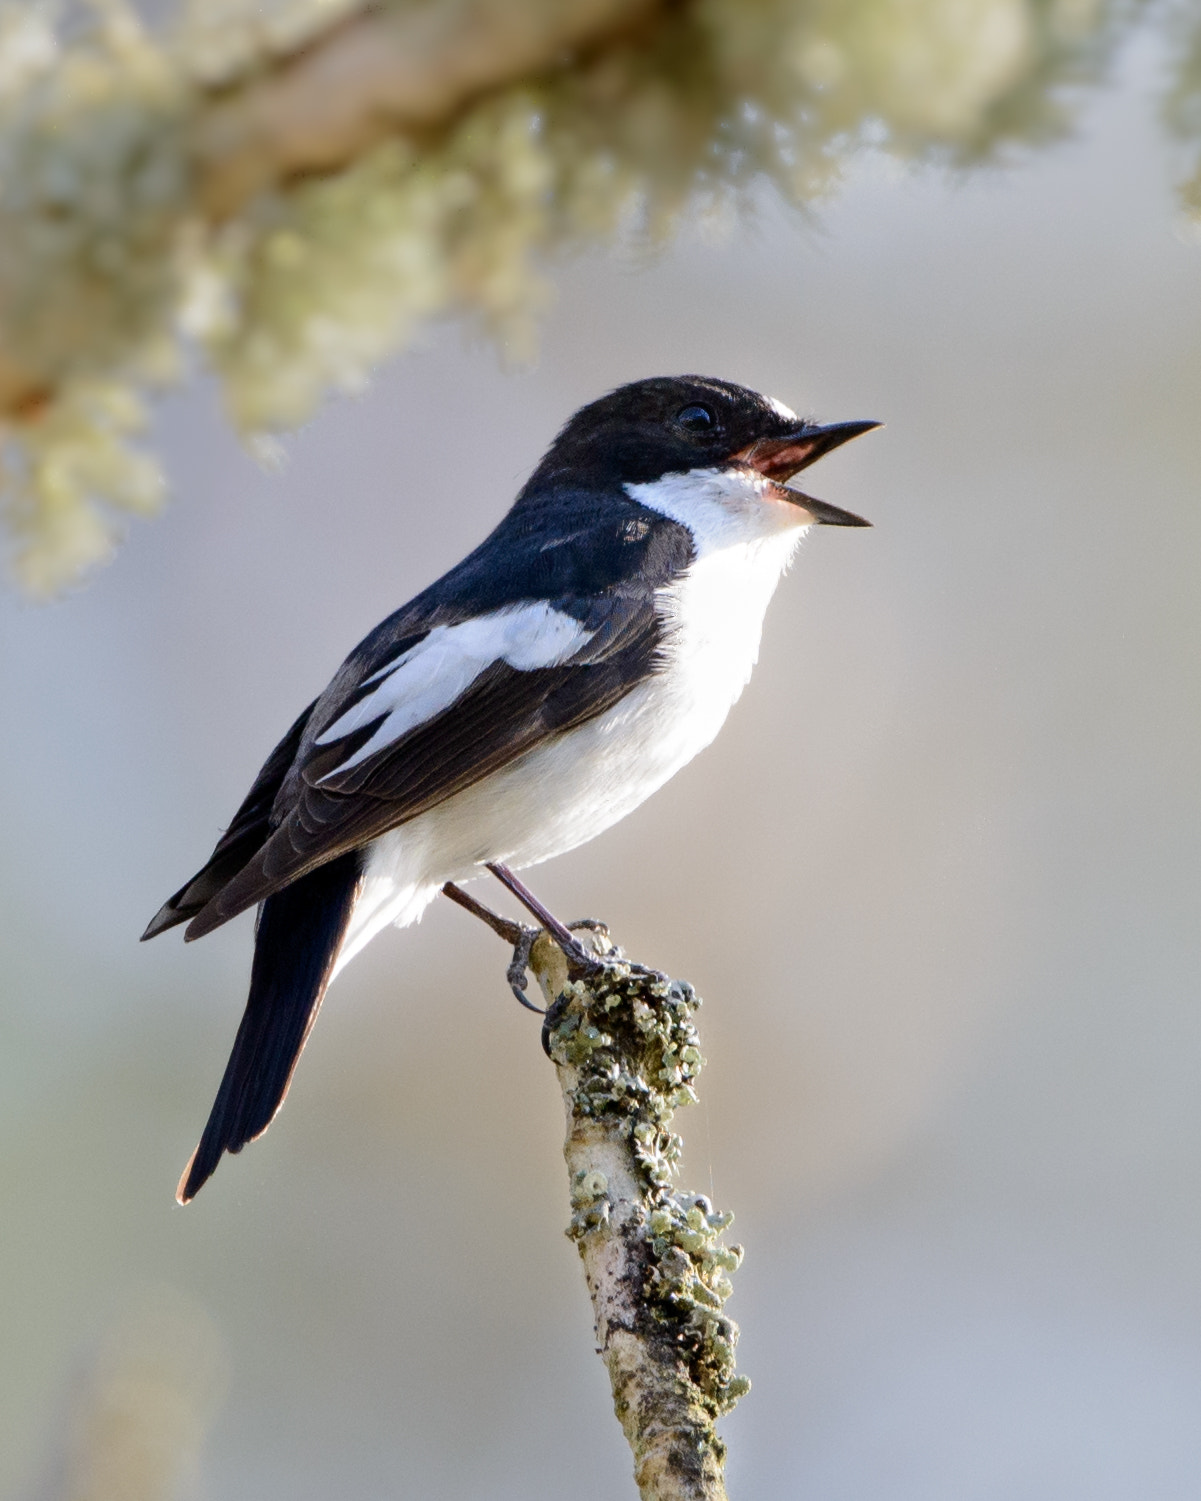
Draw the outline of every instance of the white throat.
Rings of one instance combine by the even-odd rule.
[[[801,507],[772,498],[769,480],[744,469],[726,470],[713,468],[666,476],[657,482],[625,486],[632,499],[685,525],[692,535],[697,557],[682,578],[660,591],[660,609],[670,628],[666,648],[669,678],[674,678],[681,709],[686,702],[697,749],[712,739],[745,686],[757,660],[765,611],[812,518]]]
[[[665,475],[657,481],[625,485],[626,493],[635,501],[686,526],[693,536],[699,560],[716,551],[787,538],[788,557],[813,518],[800,506],[774,498],[775,484],[747,467],[726,468],[710,467]]]

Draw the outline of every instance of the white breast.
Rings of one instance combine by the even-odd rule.
[[[664,617],[669,627],[669,667],[664,686],[679,725],[671,733],[691,746],[685,761],[711,741],[748,681],[757,658],[766,608],[811,518],[800,507],[776,499],[770,483],[752,472],[709,469],[667,477],[655,483],[627,487],[632,498],[688,526],[698,556],[685,576],[661,596]]]
[[[664,667],[610,710],[376,841],[370,856],[363,894],[339,961],[339,969],[382,925],[412,922],[445,881],[470,878],[484,861],[496,860],[522,868],[581,845],[627,815],[712,741],[749,679],[757,658],[765,610],[810,518],[796,506],[772,500],[757,477],[706,470],[628,489],[632,498],[689,526],[698,555],[686,575],[658,595],[666,630]]]

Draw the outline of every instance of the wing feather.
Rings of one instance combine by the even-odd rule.
[[[561,664],[527,669],[494,660],[445,709],[358,760],[356,742],[376,736],[385,718],[356,726],[352,736],[325,744],[321,734],[303,757],[295,803],[268,841],[189,924],[188,938],[199,937],[319,865],[413,819],[501,769],[538,746],[609,709],[658,667],[664,628],[651,597],[628,595],[612,599],[582,650]]]
[[[187,937],[196,938],[324,863],[410,820],[584,721],[603,713],[658,667],[665,627],[656,609],[656,594],[694,561],[688,529],[609,490],[578,492],[557,484],[528,489],[490,537],[448,574],[375,628],[349,655],[327,688],[276,749],[209,863],[154,919],[146,936],[188,920]],[[405,675],[435,638],[439,649],[456,641],[466,657],[444,673]]]

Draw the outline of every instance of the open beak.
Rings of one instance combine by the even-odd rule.
[[[788,487],[783,483],[842,444],[881,425],[877,421],[864,420],[830,424],[825,426],[805,425],[796,432],[779,437],[759,439],[733,456],[779,484],[781,498],[793,502],[809,513],[816,523],[849,526],[871,526],[865,519]]]

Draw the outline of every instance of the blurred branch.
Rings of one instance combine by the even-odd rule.
[[[201,110],[192,133],[193,153],[200,170],[199,197],[208,215],[217,220],[235,213],[256,193],[304,175],[336,170],[394,132],[426,131],[443,125],[470,101],[486,91],[562,64],[574,51],[593,48],[659,8],[664,0],[548,0],[541,4],[512,5],[512,0],[466,0],[453,6],[428,0],[415,9],[397,10],[373,5],[351,16],[277,66],[211,98]]]
[[[545,932],[534,943],[530,962],[548,1002],[547,1037],[564,1099],[567,1122],[565,1148],[573,1214],[567,1234],[577,1243],[594,1307],[596,1338],[609,1373],[616,1412],[634,1456],[635,1476],[643,1501],[724,1501],[724,1446],[714,1426],[750,1386],[733,1371],[738,1328],[721,1310],[732,1288],[727,1274],[741,1263],[742,1249],[719,1244],[734,1216],[716,1212],[706,1197],[672,1192],[682,1144],[670,1128],[674,1108],[697,1099],[692,1087],[703,1065],[692,1015],[700,1002],[688,985],[628,964],[615,951],[601,973],[570,981],[565,958]]]
[[[549,0],[543,4],[512,5],[511,0],[466,0],[454,5],[430,1],[408,10],[368,3],[282,57],[268,56],[257,69],[232,82],[222,78],[180,93],[179,111],[187,117],[181,143],[193,181],[191,206],[201,221],[216,223],[229,219],[256,195],[306,176],[335,171],[396,131],[427,131],[443,125],[477,95],[562,63],[572,51],[594,46],[656,9],[662,0]],[[23,369],[10,350],[0,346],[0,413],[33,414],[53,395],[53,371]],[[149,46],[125,16],[120,31],[108,40],[113,50],[128,57],[141,50],[149,63]]]
[[[861,146],[961,165],[1058,135],[1072,116],[1067,90],[1100,77],[1140,0],[187,0],[174,28],[158,37],[145,31],[123,0],[87,0],[100,18],[90,31],[52,26],[50,8],[0,0],[0,512],[18,577],[35,594],[58,590],[110,553],[128,517],[153,512],[165,489],[154,464],[135,447],[146,389],[179,376],[181,339],[198,346],[220,382],[232,420],[248,435],[296,427],[331,390],[354,388],[432,317],[472,317],[511,351],[529,348],[532,316],[546,300],[542,270],[553,255],[635,233],[662,241],[689,207],[747,205],[749,186],[766,180],[793,202],[813,201]]]

